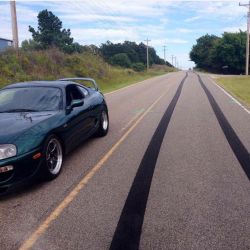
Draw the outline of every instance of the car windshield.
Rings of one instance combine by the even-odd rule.
[[[55,111],[61,109],[62,99],[62,94],[60,88],[48,87],[24,87],[20,88],[16,88],[6,89],[0,91],[0,113],[9,112],[29,112],[50,111]]]

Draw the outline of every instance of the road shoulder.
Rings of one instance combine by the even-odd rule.
[[[237,77],[221,77],[215,76],[208,74],[210,75],[206,75],[211,81],[213,83],[232,100],[240,106],[249,114],[250,114],[250,102],[246,101],[249,99],[250,101],[250,91],[248,96],[248,92],[246,93],[244,98],[241,98],[241,94],[242,90],[241,91],[237,89],[232,90],[231,88],[227,86],[227,82],[230,81],[235,80],[233,79]],[[224,84],[223,82],[226,80],[226,81]],[[222,83],[221,80],[224,80]],[[250,90],[250,85],[249,88]]]

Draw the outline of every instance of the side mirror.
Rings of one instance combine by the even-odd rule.
[[[76,107],[84,106],[83,105],[84,101],[81,99],[76,99],[78,100],[73,100],[70,106],[71,106],[72,109]]]
[[[84,102],[83,99],[76,99],[78,100],[74,100],[70,103],[72,104],[66,108],[66,112],[69,113],[76,107],[78,107],[83,106]]]

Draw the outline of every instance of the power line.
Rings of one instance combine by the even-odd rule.
[[[243,4],[239,3],[239,6],[243,6],[248,8],[247,17],[247,35],[246,50],[246,65],[245,74],[248,75],[249,73],[249,26],[250,10],[250,0],[248,4]]]

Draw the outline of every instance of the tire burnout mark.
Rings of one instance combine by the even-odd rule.
[[[202,80],[200,76],[200,75],[197,74],[200,83],[210,103],[222,130],[231,148],[239,162],[244,171],[250,181],[250,155],[248,151],[241,141],[232,127],[225,116],[217,103],[211,93],[205,85]]]
[[[111,243],[110,250],[134,249],[138,249],[139,247],[141,232],[147,202],[151,184],[156,163],[163,139],[169,124],[172,115],[180,95],[184,82],[188,76],[186,72],[186,75],[180,84],[174,96],[164,114],[152,138],[144,155],[140,164],[127,198],[121,214]]]

